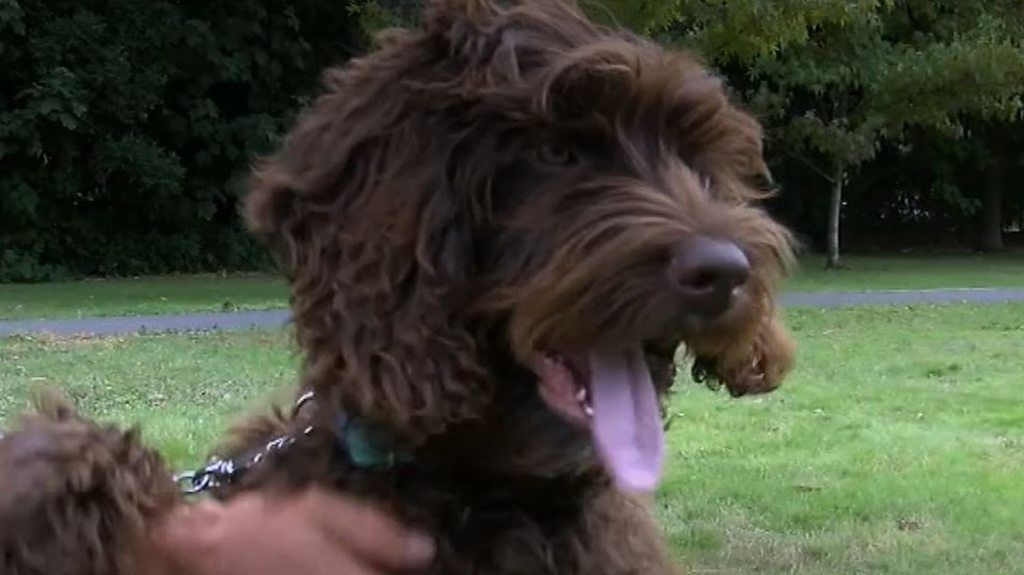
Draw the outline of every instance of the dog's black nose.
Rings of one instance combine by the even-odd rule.
[[[718,317],[728,309],[736,289],[746,283],[750,274],[750,262],[742,250],[735,243],[703,236],[699,236],[680,245],[671,261],[670,274],[686,306],[693,311],[708,318]]]

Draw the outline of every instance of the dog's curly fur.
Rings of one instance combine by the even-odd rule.
[[[691,57],[589,22],[575,5],[555,0],[433,0],[419,29],[386,31],[377,51],[326,74],[326,91],[296,125],[279,152],[257,167],[247,204],[248,222],[278,253],[291,280],[294,326],[304,361],[300,388],[317,392],[316,413],[316,432],[218,495],[228,498],[240,490],[328,485],[382,502],[406,520],[438,534],[441,552],[432,572],[440,574],[663,574],[675,571],[644,503],[613,488],[594,455],[589,435],[559,419],[538,397],[536,377],[524,366],[539,349],[577,350],[632,342],[642,344],[658,389],[672,385],[679,346],[735,395],[773,390],[791,366],[794,349],[777,315],[773,294],[791,258],[789,234],[754,205],[765,195],[756,183],[766,176],[759,123],[731,103],[720,82]],[[177,504],[159,479],[160,464],[132,440],[66,415],[31,421],[0,445],[0,479],[16,481],[24,498],[0,500],[0,523],[17,516],[26,536],[0,531],[5,573],[126,573],[114,559],[154,510]],[[729,311],[715,321],[695,321],[667,280],[673,251],[698,235],[724,239],[742,248],[752,272]],[[390,431],[416,459],[387,470],[359,470],[338,453],[329,421],[340,409]],[[295,427],[291,415],[256,418],[238,428],[222,453],[239,454]],[[97,451],[98,456],[49,463],[75,445]],[[58,524],[57,541],[32,538]],[[48,479],[35,485],[31,470],[45,468]],[[74,482],[82,474],[102,479],[84,485]],[[76,571],[65,557],[82,558]],[[54,514],[26,515],[54,507]]]
[[[140,572],[134,551],[146,545],[147,528],[180,501],[177,487],[171,480],[170,472],[155,452],[142,446],[138,433],[95,424],[76,415],[69,404],[53,395],[39,398],[38,413],[23,417],[13,432],[0,439],[0,571],[5,575],[116,575]]]

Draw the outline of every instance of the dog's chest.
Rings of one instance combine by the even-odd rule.
[[[587,546],[586,535],[579,529],[585,522],[588,494],[593,485],[579,479],[560,481],[493,482],[415,473],[408,469],[391,477],[392,491],[384,496],[406,521],[429,531],[437,538],[438,558],[430,575],[538,575],[583,573],[577,567],[578,550]]]
[[[382,472],[371,472],[349,468],[336,476],[339,489],[385,503],[385,507],[396,511],[403,521],[431,532],[437,539],[438,557],[429,575],[668,575],[675,572],[665,554],[662,540],[647,505],[614,489],[606,475],[599,470],[557,479],[543,478],[518,479],[473,477],[470,471],[452,472],[452,467],[431,465],[418,461]]]
[[[546,575],[580,573],[577,552],[587,544],[584,534],[579,532],[582,510],[560,509],[554,512],[539,512],[535,509],[504,506],[479,506],[462,509],[459,515],[440,527],[439,560],[433,572],[437,575]]]
[[[416,499],[410,518],[429,526],[438,538],[439,557],[430,575],[666,575],[673,572],[665,557],[660,537],[646,508],[619,494],[602,482],[586,480],[534,486],[488,490],[477,485],[474,489],[435,492]]]

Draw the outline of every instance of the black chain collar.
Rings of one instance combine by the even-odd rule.
[[[339,413],[332,422],[330,432],[334,435],[336,447],[351,465],[363,469],[389,469],[399,464],[411,462],[414,458],[410,451],[403,450],[389,434],[358,418],[349,417],[343,413]],[[273,439],[262,447],[235,458],[215,459],[201,469],[176,475],[174,479],[184,495],[194,495],[237,482],[250,470],[257,467],[274,454],[286,452],[302,439],[311,435],[317,428],[312,425],[306,425],[293,432]],[[303,409],[314,405],[314,392],[307,392],[299,397],[293,409],[293,420],[301,419]]]
[[[181,473],[174,476],[174,482],[179,485],[182,493],[186,495],[196,495],[240,480],[243,475],[251,469],[258,466],[269,457],[275,453],[287,451],[301,438],[311,435],[315,428],[309,425],[294,433],[281,436],[270,441],[261,448],[247,453],[240,457],[224,459],[215,459],[199,470]],[[312,392],[306,392],[298,398],[292,412],[297,415],[301,409],[313,402],[315,396]]]

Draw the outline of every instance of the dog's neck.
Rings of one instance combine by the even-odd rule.
[[[389,468],[401,463],[408,463],[415,459],[411,450],[405,448],[389,433],[385,430],[357,417],[351,417],[344,413],[340,413],[334,417],[332,427],[338,447],[356,467],[366,469]]]
[[[494,386],[498,392],[488,410],[479,417],[453,426],[420,442],[408,443],[399,429],[392,429],[384,422],[375,423],[357,414],[332,412],[318,414],[319,424],[332,428],[336,449],[358,469],[377,470],[412,466],[432,469],[442,474],[470,475],[498,482],[508,479],[549,479],[571,477],[593,470],[597,464],[588,432],[574,427],[549,410],[539,398],[534,374],[506,360],[490,371],[496,379]],[[313,416],[312,401],[306,406],[301,398],[297,411],[300,419]]]
[[[528,371],[508,366],[501,370],[491,371],[501,380],[494,383],[498,392],[488,410],[479,418],[459,424],[430,439],[415,454],[426,465],[447,468],[454,473],[466,473],[498,481],[527,478],[548,479],[572,477],[599,467],[588,432],[573,426],[548,409],[538,395],[534,376]]]

